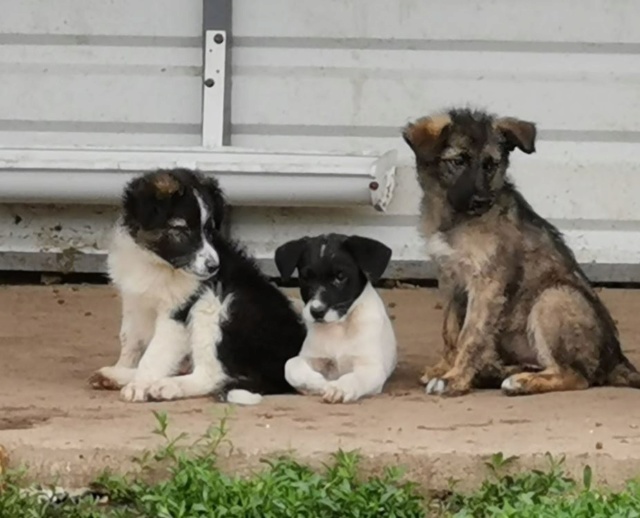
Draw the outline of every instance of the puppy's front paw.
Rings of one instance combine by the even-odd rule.
[[[148,394],[150,386],[151,386],[149,382],[132,381],[128,384],[122,388],[120,395],[122,400],[129,402],[142,402],[147,401]]]
[[[448,397],[455,397],[463,395],[470,391],[470,386],[459,382],[453,378],[443,378],[434,378],[429,381],[426,387],[425,392],[429,395],[438,395]]]
[[[148,393],[148,398],[154,401],[165,401],[179,399],[183,397],[183,391],[179,384],[173,378],[164,378],[153,383],[150,387]]]
[[[113,367],[103,367],[97,371],[90,377],[88,381],[90,386],[95,390],[118,390],[123,387],[113,377],[109,375]]]
[[[450,366],[444,361],[440,361],[437,365],[427,365],[424,370],[419,382],[423,385],[428,385],[431,380],[435,378],[439,378],[443,376],[450,370]]]
[[[348,403],[357,400],[358,396],[354,391],[337,383],[328,383],[322,394],[322,398],[325,403],[335,404],[336,403]]]

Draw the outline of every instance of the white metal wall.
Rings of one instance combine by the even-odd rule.
[[[191,0],[0,0],[0,67],[2,74],[0,85],[0,139],[4,145],[55,144],[187,145],[200,143],[202,24],[202,1]]]
[[[589,272],[601,279],[640,277],[640,203],[640,41],[640,3],[632,0],[540,0],[533,2],[506,0],[326,0],[272,0],[268,2],[234,1],[234,43],[233,126],[235,145],[276,148],[306,147],[331,150],[399,149],[402,157],[401,187],[389,216],[357,218],[367,232],[393,243],[396,259],[403,259],[409,275],[419,274],[424,268],[415,265],[423,255],[415,225],[417,196],[409,152],[399,136],[399,128],[410,119],[444,107],[468,104],[536,121],[541,134],[536,156],[513,156],[514,177],[537,210],[564,229],[581,262],[599,264]],[[353,225],[354,221],[343,218],[344,228]]]
[[[383,239],[394,248],[394,274],[412,277],[431,275],[416,227],[418,194],[408,151],[400,137],[400,127],[410,119],[444,107],[465,103],[538,122],[540,133],[537,155],[513,155],[514,177],[537,210],[562,227],[592,277],[602,280],[640,280],[640,214],[637,201],[640,185],[640,3],[632,0],[447,0],[233,0],[232,144],[258,148],[351,151],[397,148],[401,151],[400,184],[390,214],[380,215],[368,210],[262,210],[241,208],[235,212],[237,234],[262,258],[269,259],[275,245],[291,237],[328,230],[362,233]],[[200,0],[0,0],[4,12],[0,22],[0,61],[5,71],[0,87],[0,137],[6,143],[198,144],[200,131],[202,6]],[[11,250],[68,249],[90,252],[103,247],[112,211],[97,214],[93,209],[58,210],[3,207],[6,222],[12,220]],[[74,261],[75,268],[93,269],[93,261]],[[16,267],[31,267],[24,257]]]

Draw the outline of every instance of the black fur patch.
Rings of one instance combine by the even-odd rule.
[[[349,236],[341,234],[326,234],[321,236],[303,238],[283,244],[276,251],[276,264],[283,279],[288,279],[297,268],[299,275],[301,297],[306,304],[312,297],[322,303],[321,307],[311,309],[312,316],[320,323],[330,309],[335,311],[339,317],[344,316],[362,293],[368,283],[377,281],[388,265],[391,255],[391,250],[379,241],[358,236]]]
[[[260,270],[255,262],[242,248],[223,233],[224,218],[226,214],[224,196],[216,180],[188,170],[178,169],[147,174],[135,180],[128,186],[124,195],[124,225],[134,237],[139,230],[164,232],[167,223],[171,218],[180,217],[201,229],[198,201],[191,193],[196,192],[212,212],[212,221],[204,236],[218,254],[220,264],[215,276],[201,282],[190,298],[172,312],[172,318],[184,324],[188,323],[193,306],[209,288],[222,300],[228,303],[225,319],[219,322],[222,336],[217,344],[211,336],[211,346],[229,378],[228,387],[243,385],[253,392],[263,394],[295,393],[284,377],[284,367],[287,360],[298,355],[306,335],[306,328],[288,299]],[[162,175],[169,175],[162,178],[159,184],[157,178]]]

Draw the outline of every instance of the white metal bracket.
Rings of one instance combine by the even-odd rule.
[[[210,149],[223,146],[225,119],[228,115],[225,105],[226,71],[226,62],[227,32],[223,30],[207,30],[205,34],[203,84],[202,129],[203,147]]]

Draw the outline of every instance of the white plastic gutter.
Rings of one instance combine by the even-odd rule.
[[[117,203],[127,182],[136,175],[159,168],[185,167],[199,170],[218,178],[232,205],[290,206],[322,206],[373,205],[377,210],[384,211],[392,198],[395,186],[396,150],[377,155],[340,155],[336,154],[272,152],[229,147],[220,149],[188,148],[142,148],[50,147],[44,148],[30,147],[26,148],[0,148],[0,203],[45,203],[112,204]]]

